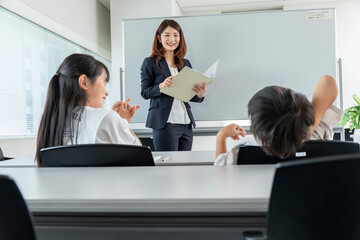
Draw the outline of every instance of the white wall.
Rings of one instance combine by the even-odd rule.
[[[59,1],[37,0],[0,0],[0,6],[8,9],[27,19],[52,31],[92,51],[111,60],[110,11],[106,8],[96,0],[63,0]]]
[[[352,98],[352,94],[356,94],[360,97],[360,19],[360,1],[343,1],[336,3],[310,4],[293,6],[285,6],[283,10],[319,8],[336,8],[336,33],[337,41],[336,45],[337,49],[337,57],[342,58],[343,64],[343,93],[344,109],[355,104]]]
[[[135,1],[131,0],[111,0],[110,4],[111,22],[112,64],[112,77],[113,85],[112,85],[114,89],[120,89],[120,68],[123,68],[123,47],[122,24],[123,19],[142,18],[162,17],[180,15],[181,12],[175,0],[170,1],[168,0],[139,0]],[[114,92],[113,95],[114,99],[120,99],[120,92]],[[149,46],[149,56],[151,52],[151,43]]]
[[[179,16],[183,15],[183,14],[180,7],[179,6],[176,0],[172,0],[172,16]]]

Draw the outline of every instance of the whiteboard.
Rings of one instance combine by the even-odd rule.
[[[180,24],[183,30],[188,48],[186,56],[190,61],[195,70],[203,72],[214,62],[219,58],[220,62],[216,79],[208,86],[205,100],[201,103],[190,103],[196,121],[247,120],[247,103],[254,94],[265,86],[278,85],[290,88],[303,93],[310,99],[317,80],[324,74],[336,76],[335,31],[335,9],[324,9],[322,10],[306,10],[255,12],[199,16],[171,17]],[[150,100],[145,100],[140,96],[141,89],[140,68],[145,57],[151,54],[152,44],[156,29],[165,18],[154,18],[150,19],[131,19],[123,21],[124,51],[124,77],[123,82],[124,98],[131,97],[131,104],[141,105],[131,122],[143,123],[146,119]]]

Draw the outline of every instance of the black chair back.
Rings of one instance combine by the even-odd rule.
[[[143,146],[145,146],[149,147],[151,151],[155,151],[155,148],[153,143],[153,139],[148,137],[143,137],[145,138],[139,138]]]
[[[305,159],[317,157],[339,155],[346,154],[359,153],[359,144],[354,142],[343,141],[325,140],[307,140],[303,145],[297,152],[288,158],[284,159],[274,156],[269,156],[262,150],[260,146],[241,146],[239,150],[237,165],[248,164],[274,164],[285,161]]]
[[[128,166],[154,166],[154,162],[151,150],[147,147],[133,145],[113,144],[81,144],[77,145],[60,146],[41,149],[42,159],[41,167],[83,167]]]
[[[15,182],[10,178],[8,176],[0,175],[0,240],[36,240],[32,219],[25,202]]]
[[[262,149],[260,146],[247,146],[245,145],[240,147],[238,156],[237,165],[254,164],[275,164],[283,161],[282,159],[276,156],[267,155]]]
[[[11,159],[11,158],[6,157],[4,156],[1,148],[0,149],[0,161]]]
[[[360,158],[360,154],[352,154],[318,158],[301,161],[296,161],[285,163],[280,163],[277,167],[274,180],[268,209],[267,228],[267,239],[288,240],[321,239],[344,239],[351,240],[360,239]]]

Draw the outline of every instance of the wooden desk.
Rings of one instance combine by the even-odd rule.
[[[38,239],[86,239],[112,239],[121,236],[125,239],[153,239],[215,239],[222,236],[228,239],[239,239],[242,230],[261,229],[265,228],[265,219],[275,165],[261,165],[253,166],[242,166],[220,167],[210,166],[194,167],[190,166],[164,167],[119,167],[97,168],[0,168],[0,173],[12,176],[19,186],[34,217],[38,234]]]
[[[172,152],[153,152],[154,160],[158,155],[161,159],[155,160],[155,165],[158,166],[177,166],[200,165],[213,165],[215,160],[215,151],[180,151]],[[26,157],[17,158],[3,161],[0,161],[0,168],[3,167],[36,167],[36,162],[34,156],[30,156]],[[165,161],[161,161],[166,157],[170,158],[164,162]]]

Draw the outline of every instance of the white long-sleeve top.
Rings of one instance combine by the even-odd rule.
[[[65,132],[63,141],[66,145],[77,144],[102,143],[127,144],[140,145],[139,139],[130,132],[129,124],[126,119],[121,118],[119,114],[112,110],[101,108],[95,108],[78,106],[74,108],[72,115],[72,124],[74,131],[74,136],[71,137],[70,132]],[[83,112],[81,113],[82,108]]]

